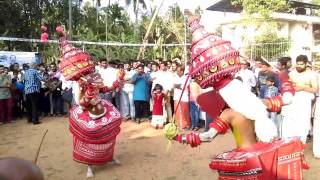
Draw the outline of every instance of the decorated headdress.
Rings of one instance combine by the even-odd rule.
[[[86,74],[91,73],[95,71],[95,67],[91,57],[90,54],[80,49],[75,47],[67,41],[66,36],[64,29],[60,26],[59,25],[56,29],[59,35],[59,42],[62,53],[60,60],[59,68],[66,80],[74,80],[76,81],[80,79],[80,77]]]
[[[213,86],[227,76],[232,76],[240,70],[239,52],[232,47],[230,41],[223,40],[219,37],[207,32],[204,28],[199,22],[201,18],[192,16],[188,20],[188,24],[192,32],[192,45],[191,49],[190,70],[190,75],[202,88],[206,88],[210,86]]]

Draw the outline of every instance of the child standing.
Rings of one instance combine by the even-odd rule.
[[[164,105],[164,96],[165,96],[163,92],[163,88],[160,84],[156,84],[152,93],[153,103],[153,107],[152,116],[151,125],[157,129],[159,128],[163,128],[164,122],[165,124],[166,119],[163,113]]]
[[[271,98],[279,95],[278,88],[274,86],[274,77],[272,75],[268,75],[266,79],[266,84],[261,90],[262,94],[262,98]],[[279,131],[280,126],[277,120],[277,112],[269,112],[268,114],[269,118],[273,120]]]

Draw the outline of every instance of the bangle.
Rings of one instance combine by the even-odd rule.
[[[283,105],[282,98],[279,96],[275,96],[277,97],[273,97],[268,99],[270,104],[271,104],[271,106],[268,110],[271,112],[280,112],[281,108]]]
[[[219,117],[217,118],[211,123],[210,124],[210,128],[214,128],[219,134],[225,134],[230,127],[229,123],[225,122],[224,120]]]

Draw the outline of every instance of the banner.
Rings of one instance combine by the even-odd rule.
[[[4,65],[6,67],[10,67],[11,64],[18,63],[21,68],[23,64],[29,64],[33,62],[37,64],[41,63],[40,62],[40,57],[38,53],[36,52],[25,52],[7,51],[0,51],[0,65]]]

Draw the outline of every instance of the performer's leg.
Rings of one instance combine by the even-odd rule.
[[[92,165],[88,165],[87,172],[87,177],[89,178],[90,177],[94,177],[94,175]]]
[[[114,164],[119,165],[121,164],[120,160],[114,156],[112,160]]]

